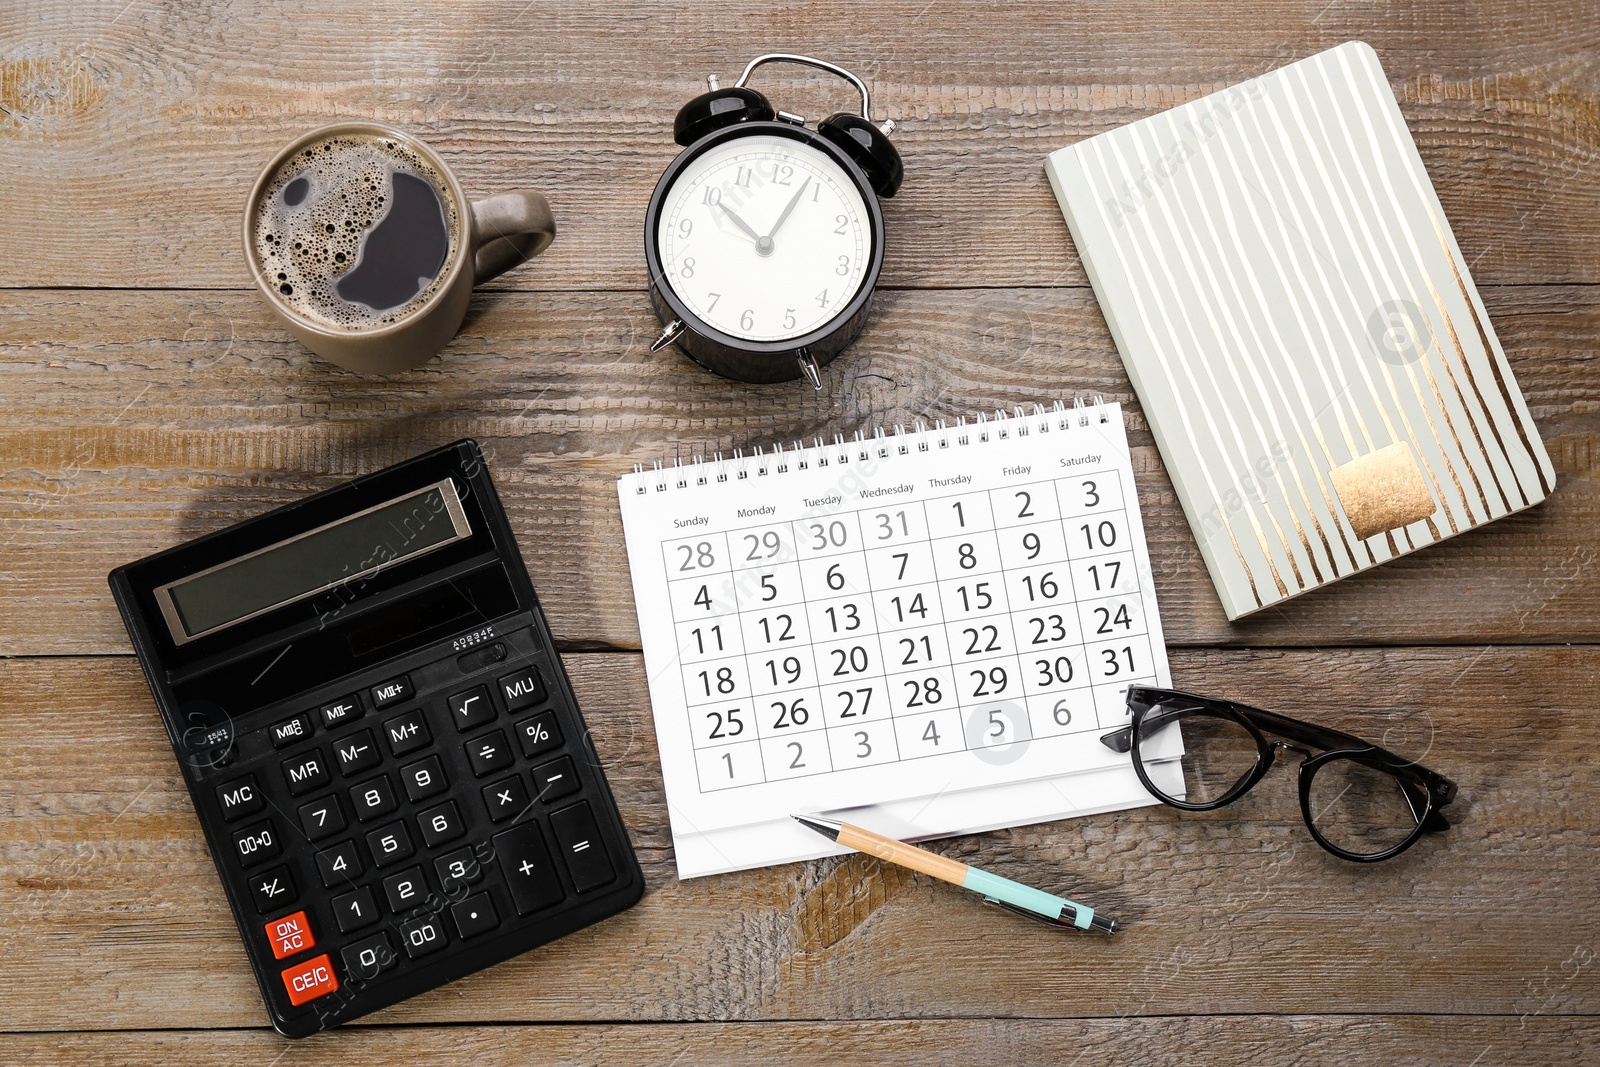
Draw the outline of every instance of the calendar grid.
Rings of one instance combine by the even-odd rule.
[[[1100,728],[1106,723],[1099,706],[1126,685],[1095,679],[1089,653],[1107,642],[1091,639],[1083,607],[1097,600],[1119,603],[1121,616],[1106,608],[1102,629],[1117,617],[1125,647],[1100,650],[1117,677],[1148,675],[1134,668],[1149,657],[1148,631],[1129,608],[1145,594],[1126,544],[1131,529],[1116,479],[1082,481],[1096,497],[1091,508],[1068,504],[1062,477],[776,522],[754,523],[661,543],[670,576],[674,551],[691,577],[669,579],[669,585],[700,582],[696,602],[710,612],[702,619],[686,618],[681,597],[670,597],[673,624],[716,620],[719,656],[704,657],[704,624],[694,630],[700,657],[680,670],[701,792],[825,774],[852,766],[843,756],[852,740],[861,766],[902,762]],[[1096,560],[1115,560],[1114,587],[1089,591],[1077,565],[1093,568]],[[834,700],[860,697],[867,710],[876,701],[882,713],[846,725],[834,711]],[[902,569],[896,581],[875,579],[872,554],[890,548]],[[934,508],[955,509],[955,530],[935,530]],[[866,515],[887,524],[877,547],[866,533]],[[907,732],[920,728],[930,750],[907,749]],[[925,610],[914,626],[904,615],[907,596]],[[914,556],[926,572],[919,581],[904,578]],[[840,637],[839,618],[847,610],[857,622]],[[984,515],[969,526],[965,510],[981,505]],[[996,517],[1019,500],[1026,501],[1016,516]],[[891,635],[906,654],[899,664],[891,653]],[[1047,516],[1031,510],[1046,499],[1055,506]],[[803,624],[803,636],[772,631],[777,623],[787,631]],[[748,559],[739,559],[734,545],[748,542]],[[824,638],[818,621],[826,616],[833,632]],[[1038,672],[1037,690],[1027,679],[1028,665]],[[896,686],[908,692],[905,705],[896,700]],[[1020,559],[1007,559],[1014,538]],[[871,632],[855,632],[870,617]],[[1032,624],[1038,638],[1018,628]]]

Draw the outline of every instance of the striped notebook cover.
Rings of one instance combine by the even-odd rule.
[[[1554,471],[1373,49],[1353,41],[1245,83],[1054,152],[1045,168],[1230,620],[1541,502],[1554,485]]]

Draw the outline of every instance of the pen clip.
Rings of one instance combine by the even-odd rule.
[[[990,897],[984,896],[984,903],[992,905],[1056,929],[1075,930],[1083,929],[1074,922],[1059,918],[1050,918],[1036,912]],[[1102,919],[1097,913],[1087,929],[1095,929],[1108,935],[1116,932],[1117,926],[1116,920]]]

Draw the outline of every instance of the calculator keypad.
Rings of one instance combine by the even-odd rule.
[[[344,988],[346,998],[454,952],[485,944],[616,882],[624,859],[609,852],[584,791],[597,782],[566,731],[546,678],[536,664],[507,673],[504,654],[479,651],[362,687],[356,693],[272,717],[259,731],[262,764],[249,761],[208,790],[231,839],[231,863],[246,880],[258,919],[259,950],[276,962],[291,1005],[300,1006]],[[468,673],[459,664],[501,672],[491,679]]]

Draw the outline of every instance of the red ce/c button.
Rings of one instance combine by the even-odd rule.
[[[339,985],[329,956],[325,953],[312,959],[284,970],[281,975],[292,1005],[299,1006],[319,997],[337,990]]]
[[[306,913],[303,910],[265,924],[264,928],[276,959],[280,960],[310,948],[316,944]]]

